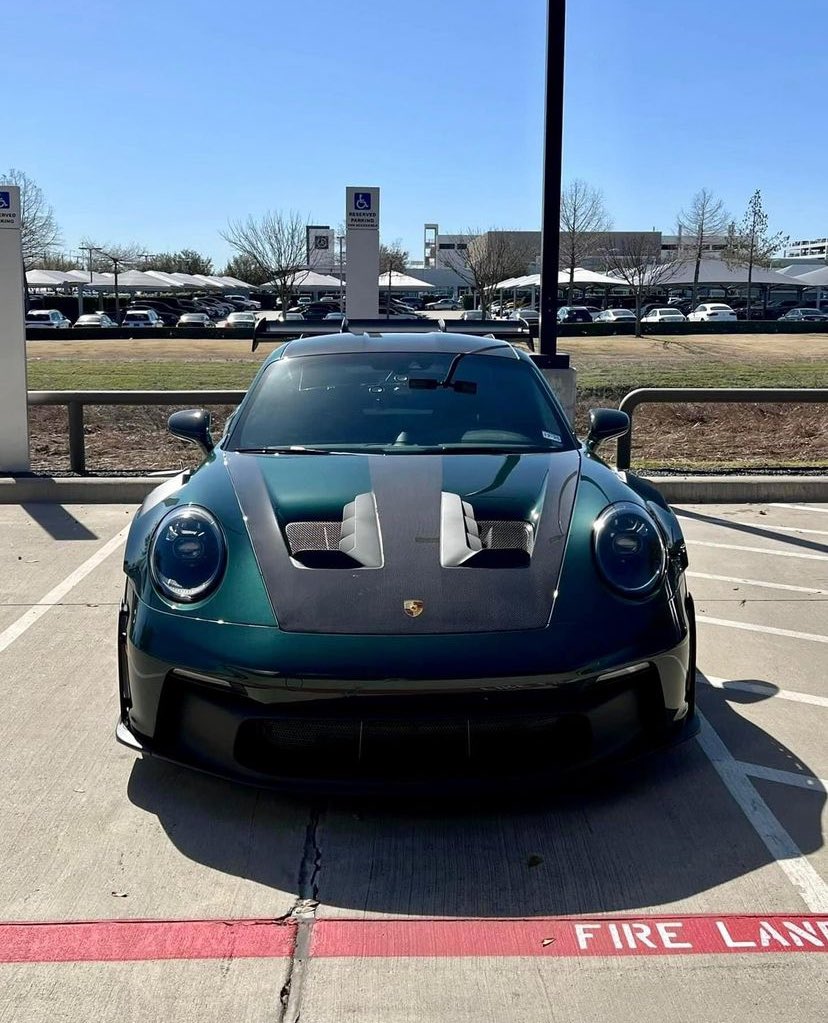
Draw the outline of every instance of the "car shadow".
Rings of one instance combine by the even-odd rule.
[[[794,546],[822,553],[828,553],[828,544],[785,533],[779,532],[770,527],[730,521],[726,518],[706,514],[680,507],[674,506],[674,512],[682,518],[717,525],[753,536],[761,537]]]
[[[308,821],[308,842],[317,865],[317,895],[325,912],[474,917],[518,917],[615,912],[680,904],[714,890],[715,906],[743,904],[727,887],[774,860],[696,742],[691,741],[613,769],[576,791],[519,793],[471,799],[305,799],[264,791],[258,793],[252,825],[248,800],[239,801],[237,786],[153,760],[136,761],[127,790],[132,804],[156,816],[171,841],[183,855],[214,869],[284,891],[299,892],[303,866],[284,854],[296,845],[296,822]],[[763,694],[701,686],[700,698],[706,717],[725,741],[736,741],[758,763],[775,764],[781,750],[807,774],[803,759],[733,709],[768,697]],[[816,791],[797,801],[797,821],[785,822],[804,854],[822,847],[820,819],[826,793]]]

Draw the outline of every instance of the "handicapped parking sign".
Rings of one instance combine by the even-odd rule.
[[[379,226],[380,198],[379,188],[372,188],[348,186],[346,190],[346,226],[348,230],[378,230]]]
[[[354,209],[361,211],[370,211],[372,207],[372,197],[370,192],[356,192],[354,196]]]
[[[7,191],[0,191],[0,209],[11,209],[11,202],[10,193]]]

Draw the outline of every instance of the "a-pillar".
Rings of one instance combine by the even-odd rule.
[[[0,185],[0,473],[25,472],[30,468],[28,430],[24,295],[24,275],[21,242],[20,192],[17,186]]]

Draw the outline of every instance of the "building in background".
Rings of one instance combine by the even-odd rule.
[[[783,253],[784,258],[791,260],[810,259],[818,259],[824,262],[828,260],[828,236],[811,240],[790,241],[785,247]]]

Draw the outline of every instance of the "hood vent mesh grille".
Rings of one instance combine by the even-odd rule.
[[[285,533],[292,557],[308,551],[339,551],[343,523],[332,521],[290,522],[285,529]],[[533,542],[533,532],[530,523],[518,520],[479,520],[477,524],[479,529],[479,536],[484,550],[519,550],[530,554]]]

